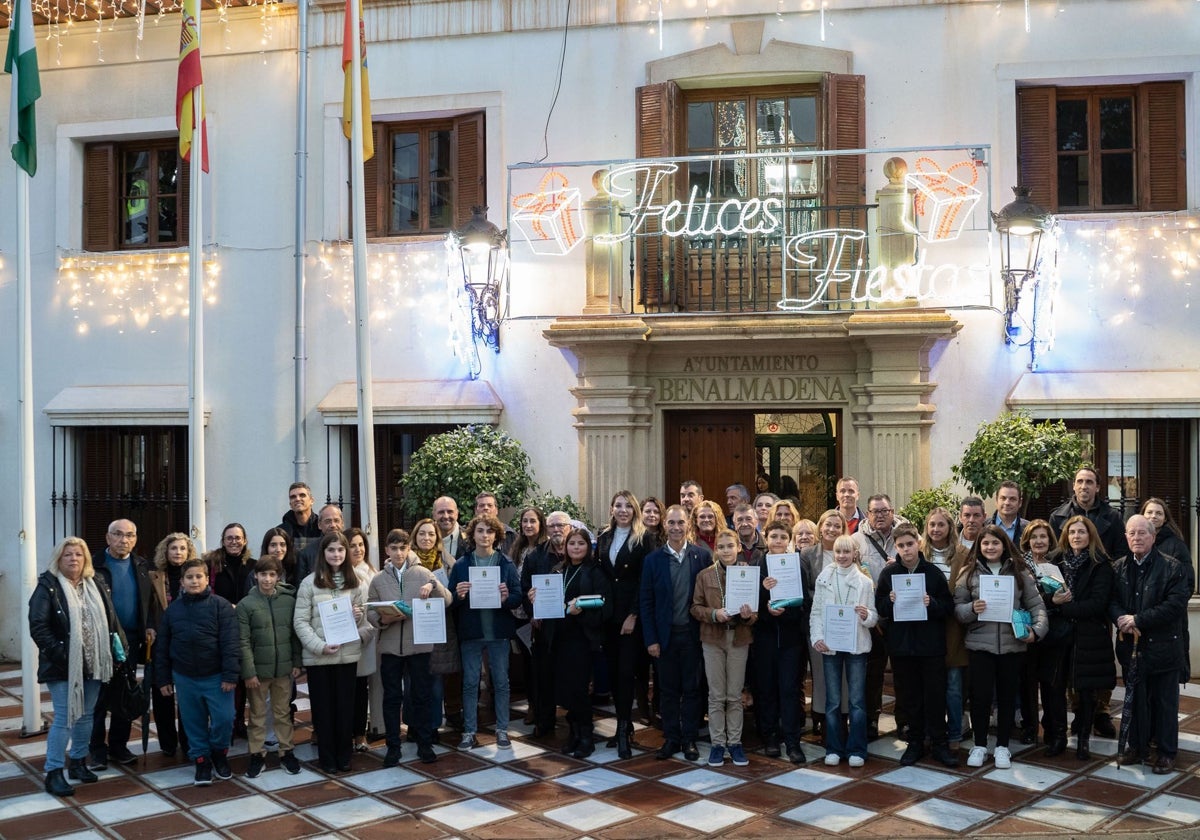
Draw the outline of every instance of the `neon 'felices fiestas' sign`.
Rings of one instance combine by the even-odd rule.
[[[914,265],[863,267],[859,256],[868,233],[856,228],[829,228],[791,234],[786,231],[787,208],[782,198],[772,197],[710,201],[693,185],[687,200],[661,200],[679,169],[678,164],[638,160],[610,170],[604,178],[602,188],[628,208],[619,215],[619,229],[611,232],[584,232],[599,244],[617,244],[638,236],[701,238],[720,236],[779,236],[782,256],[782,295],[776,307],[784,310],[801,311],[833,300],[881,303],[956,297],[965,278],[973,285],[987,281],[988,273],[986,266],[926,265],[923,253]],[[795,293],[804,289],[804,297]]]

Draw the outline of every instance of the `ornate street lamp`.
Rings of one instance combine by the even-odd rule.
[[[1018,309],[1021,296],[1030,280],[1036,292],[1040,267],[1042,238],[1054,225],[1053,215],[1030,200],[1030,188],[1021,186],[1014,186],[1015,200],[990,216],[1000,236],[1001,275],[1004,285],[1005,307],[1005,343],[1012,343],[1020,329],[1012,322]]]
[[[448,234],[447,243],[451,252],[458,255],[461,275],[451,269],[451,289],[452,303],[466,309],[469,314],[472,343],[481,339],[495,351],[499,353],[499,326],[507,315],[509,284],[509,257],[507,232],[501,230],[487,219],[487,207],[475,206],[470,220]],[[473,363],[473,377],[478,372]]]

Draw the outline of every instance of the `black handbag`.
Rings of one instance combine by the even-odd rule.
[[[136,664],[127,662],[114,663],[114,673],[108,684],[108,707],[114,714],[126,720],[137,720],[147,713],[149,706],[149,699],[142,690],[141,682],[137,679]]]

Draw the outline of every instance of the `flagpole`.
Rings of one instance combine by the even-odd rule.
[[[352,246],[356,332],[359,479],[360,522],[367,539],[367,559],[373,566],[378,564],[378,535],[375,521],[376,503],[376,482],[373,414],[374,410],[369,321],[370,312],[366,265],[366,237],[362,94],[362,53],[359,0],[349,0],[347,5],[351,18],[352,55],[354,64],[351,73],[352,134],[350,139],[352,178]]]
[[[19,543],[21,594],[20,602],[21,628],[28,628],[28,600],[34,589],[37,577],[36,512],[32,375],[31,282],[29,212],[29,175],[21,166],[17,166],[16,199],[17,234],[16,253],[18,316],[20,430],[19,489],[20,522]],[[30,736],[43,731],[40,690],[37,682],[38,652],[30,633],[21,631],[22,691],[22,735]]]
[[[189,512],[190,534],[198,552],[204,552],[206,527],[204,419],[204,363],[203,322],[204,298],[202,199],[202,170],[205,153],[203,98],[200,89],[191,96],[192,120],[192,142],[189,158],[190,171],[189,212],[189,356],[190,363],[188,387],[189,481]],[[201,35],[201,8],[197,3],[196,22],[196,50],[200,55]]]

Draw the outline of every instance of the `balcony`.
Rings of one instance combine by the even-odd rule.
[[[951,147],[707,156],[509,166],[509,226],[514,275],[550,260],[582,262],[589,286],[585,314],[743,313],[824,312],[894,306],[992,305],[988,212],[992,207],[985,145]],[[859,187],[845,189],[845,171],[860,173]],[[575,185],[591,182],[588,192]]]

